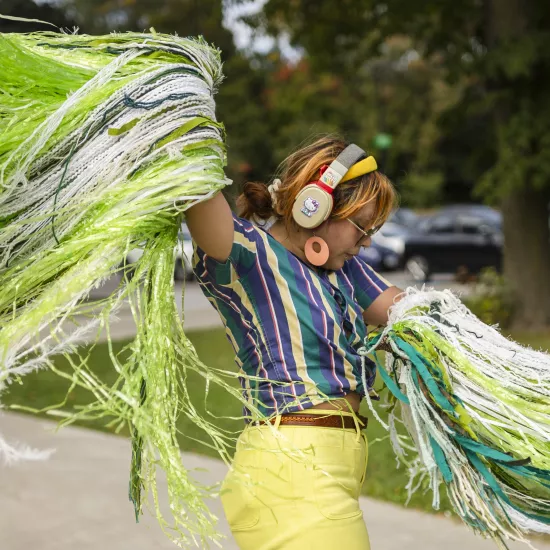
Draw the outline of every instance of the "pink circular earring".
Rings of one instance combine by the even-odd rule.
[[[311,264],[318,267],[324,265],[328,260],[330,251],[327,243],[321,238],[316,236],[312,236],[305,243],[304,251],[307,261]]]

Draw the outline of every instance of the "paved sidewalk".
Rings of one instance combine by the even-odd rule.
[[[145,517],[139,525],[134,522],[132,506],[127,499],[127,483],[131,448],[127,439],[80,428],[64,428],[54,435],[52,422],[27,416],[9,413],[0,416],[0,432],[10,441],[18,440],[42,449],[54,447],[58,450],[48,461],[21,463],[10,467],[0,466],[0,550],[25,550],[37,548],[41,550],[171,550],[176,548],[162,533],[154,520]],[[369,530],[373,550],[488,550],[496,548],[491,542],[477,538],[458,522],[366,498],[360,499]],[[208,481],[215,482],[225,477],[225,466],[219,461],[184,452],[182,458],[187,468],[206,468]],[[220,530],[228,536],[222,543],[223,550],[237,550],[224,519],[219,502],[211,502],[211,508],[220,518]],[[538,550],[550,550],[550,545],[536,544]],[[516,549],[527,547],[515,544],[510,547]]]

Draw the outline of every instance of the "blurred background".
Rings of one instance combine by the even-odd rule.
[[[235,195],[244,180],[270,181],[280,161],[304,140],[318,133],[337,132],[368,149],[394,182],[401,196],[401,207],[363,254],[376,270],[396,272],[396,285],[443,280],[480,288],[495,297],[488,319],[524,329],[544,329],[550,325],[550,243],[549,218],[550,182],[550,4],[534,0],[473,0],[449,1],[417,0],[291,0],[0,0],[0,14],[50,21],[70,32],[100,34],[115,31],[154,29],[183,36],[200,34],[221,49],[226,78],[217,95],[218,117],[226,125],[229,157],[228,174],[236,183],[228,192]],[[26,32],[47,26],[0,19],[1,32]],[[177,279],[192,278],[188,264],[180,261],[175,274]]]
[[[221,50],[226,78],[216,97],[218,118],[227,126],[228,176],[235,181],[227,197],[232,200],[245,180],[269,182],[285,156],[313,134],[337,132],[371,152],[398,189],[402,204],[363,253],[365,260],[400,287],[423,283],[458,290],[467,305],[487,323],[497,323],[514,339],[537,348],[550,350],[550,3],[535,0],[51,0],[0,0],[1,15],[49,21],[70,32],[97,34],[127,30],[202,35]],[[59,437],[54,444],[62,449],[49,466],[26,467],[0,479],[0,529],[10,550],[28,548],[51,540],[52,548],[164,548],[160,539],[149,539],[132,524],[131,511],[119,505],[125,479],[129,450],[102,432],[114,432],[105,422],[86,422],[101,432],[66,431],[67,454]],[[433,539],[439,533],[450,533],[453,524],[427,523],[411,511],[407,524],[396,508],[381,508],[380,499],[399,505],[405,503],[406,470],[396,470],[391,447],[381,427],[373,421],[368,437],[376,446],[371,453],[364,493],[375,499],[367,502],[373,540],[381,550],[404,548],[478,548],[479,539],[462,539],[465,529]],[[174,272],[179,303],[185,282],[185,330],[202,360],[213,367],[234,370],[232,353],[217,314],[192,280],[190,238],[183,225]],[[60,401],[72,406],[89,403],[90,396],[78,388],[67,397],[68,383],[46,369],[27,376],[23,385],[12,384],[3,395],[3,404],[28,403],[39,409]],[[111,327],[112,350],[102,334],[84,348],[93,372],[103,380],[117,381],[110,354],[126,354],[136,327],[129,307]],[[183,451],[217,457],[203,434],[184,416],[177,421]],[[208,404],[220,425],[233,430],[241,408],[224,393],[210,389]],[[28,432],[37,446],[49,446],[35,421],[12,414],[2,416],[3,430],[15,437]],[[0,33],[52,30],[38,23],[0,19]],[[430,493],[418,491],[408,505],[421,511],[433,511]],[[198,376],[189,380],[190,391],[205,408],[203,380]],[[112,482],[105,477],[116,457],[121,471]],[[112,280],[95,292],[107,296],[119,283]],[[127,257],[129,267],[142,252],[136,248]],[[71,370],[61,355],[55,366]],[[444,499],[440,510],[451,514],[449,503]],[[85,464],[86,476],[75,465]],[[29,530],[28,517],[37,523]]]

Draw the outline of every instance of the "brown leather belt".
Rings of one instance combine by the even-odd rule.
[[[285,414],[280,417],[280,425],[291,426],[309,426],[330,427],[344,429],[356,429],[356,423],[353,417],[349,416],[329,415],[293,414]],[[359,423],[360,429],[366,429],[368,422],[368,418],[362,416],[357,414],[357,418],[363,423]],[[269,419],[259,421],[258,424],[275,424],[277,416]]]

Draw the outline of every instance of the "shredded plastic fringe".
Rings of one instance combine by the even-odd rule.
[[[37,368],[56,368],[51,356],[63,353],[71,363],[73,371],[57,373],[93,393],[94,403],[79,410],[59,411],[65,425],[77,420],[104,419],[117,429],[127,426],[132,434],[132,460],[129,493],[138,518],[148,501],[165,532],[180,546],[207,547],[210,541],[219,542],[215,519],[204,502],[217,489],[200,486],[183,466],[176,438],[176,419],[183,414],[208,434],[210,443],[227,462],[234,437],[198,414],[187,391],[186,378],[191,371],[203,376],[206,389],[217,383],[245,404],[233,374],[208,367],[201,362],[183,331],[173,287],[174,251],[184,210],[232,183],[224,176],[225,150],[223,125],[216,121],[213,95],[222,79],[220,53],[202,40],[155,34],[67,35],[47,32],[0,35],[0,71],[2,76],[0,112],[0,391]],[[109,329],[109,320],[122,306],[130,306],[138,330],[126,361],[110,353],[118,378],[114,385],[105,383],[87,366],[87,359],[76,346],[84,333]],[[122,269],[128,250],[139,246],[145,251],[134,267],[134,278],[126,278],[108,298],[92,303],[85,301],[91,290]],[[7,462],[46,455],[0,440],[0,458]],[[166,519],[160,509],[156,480],[158,466],[166,472],[171,520]],[[64,329],[71,319],[79,328],[70,334]]]
[[[433,506],[439,506],[439,486],[443,482],[456,512],[475,532],[492,539],[502,548],[509,539],[527,542],[525,534],[550,532],[550,355],[521,346],[502,335],[495,327],[487,326],[471,313],[451,291],[418,290],[410,287],[391,309],[388,326],[381,332],[371,335],[361,353],[365,355],[381,347],[392,349],[386,356],[385,369],[379,362],[378,369],[391,393],[389,401],[391,438],[397,457],[408,465],[410,474],[409,493],[422,486],[422,477],[426,477],[433,492]],[[404,424],[414,444],[404,444],[395,420]],[[408,458],[412,449],[416,451],[416,458]]]
[[[182,464],[177,442],[176,419],[184,414],[209,435],[211,444],[227,462],[234,437],[197,412],[185,382],[190,372],[203,376],[206,390],[216,383],[248,407],[253,418],[262,416],[231,381],[238,375],[203,365],[184,333],[175,300],[173,282],[174,250],[181,218],[188,207],[209,197],[231,182],[224,177],[225,151],[223,126],[216,121],[213,95],[222,78],[219,52],[202,41],[155,34],[115,34],[99,37],[47,33],[0,35],[0,68],[3,76],[0,104],[0,391],[33,370],[48,367],[94,394],[94,403],[75,411],[62,412],[64,425],[79,420],[103,418],[117,429],[127,425],[132,435],[132,458],[129,493],[138,518],[148,502],[165,532],[181,547],[220,544],[214,520],[204,501],[216,491],[196,483]],[[373,353],[384,341],[392,347],[385,367],[379,369],[393,397],[388,425],[397,458],[409,464],[411,480],[407,488],[412,493],[426,477],[434,493],[434,506],[438,505],[439,485],[443,482],[456,511],[474,530],[503,544],[506,539],[524,540],[526,532],[550,533],[550,356],[522,347],[480,322],[449,292],[422,292],[411,288],[393,308],[387,329],[369,339],[361,353]],[[126,360],[110,352],[119,379],[107,385],[89,367],[76,345],[85,332],[109,330],[109,319],[128,303],[138,331]],[[109,297],[92,304],[85,301],[91,290],[120,270],[129,249],[140,246],[144,250],[131,280],[126,279]],[[5,461],[44,457],[38,452],[9,444],[0,437],[0,458]],[[171,521],[161,513],[156,480],[158,466],[166,472]],[[51,356],[62,353],[71,363],[72,371],[57,371]],[[414,443],[405,442],[397,426],[403,422]],[[70,319],[80,326],[69,334],[64,328]],[[407,459],[412,449],[418,450],[417,458]]]

